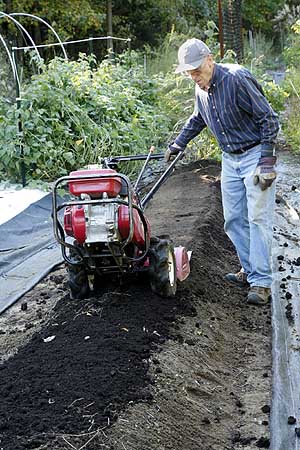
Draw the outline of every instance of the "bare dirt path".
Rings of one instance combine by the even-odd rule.
[[[210,161],[199,161],[178,169],[156,195],[149,208],[148,215],[152,224],[152,234],[170,234],[175,242],[193,250],[191,275],[179,288],[175,300],[163,299],[151,293],[146,283],[138,282],[117,286],[104,286],[96,297],[74,302],[69,300],[64,267],[55,271],[21,300],[27,303],[27,310],[21,310],[21,301],[0,318],[0,345],[2,361],[0,368],[0,449],[7,450],[33,449],[38,450],[86,449],[137,450],[216,450],[269,448],[269,415],[271,372],[271,331],[270,306],[256,308],[245,304],[245,292],[226,284],[223,278],[225,273],[239,267],[232,247],[224,233],[219,184],[219,165]]]

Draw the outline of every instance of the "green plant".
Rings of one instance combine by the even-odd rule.
[[[282,7],[284,3],[284,0],[254,0],[250,1],[244,1],[242,4],[243,21],[246,29],[253,29],[256,31],[261,30],[269,36],[272,36],[274,32],[273,25],[273,20],[277,13],[278,9]]]
[[[274,80],[270,81],[268,75],[263,75],[259,80],[263,88],[265,95],[272,107],[277,113],[282,113],[285,109],[287,100],[290,94],[283,86],[277,84],[273,81]]]
[[[283,123],[283,129],[286,140],[287,143],[294,152],[300,153],[300,131],[299,127],[300,113],[300,76],[299,72],[300,62],[300,19],[295,21],[291,27],[287,40],[288,44],[284,51],[284,55],[288,68],[286,72],[286,77],[284,83],[284,88],[289,94],[284,122]]]
[[[8,105],[1,101],[0,106],[0,172],[11,178],[17,179],[20,171],[21,159],[25,165],[28,176],[34,179],[40,178],[50,180],[66,174],[71,170],[97,161],[99,157],[117,153],[125,154],[142,152],[152,144],[158,145],[165,140],[171,125],[159,99],[159,78],[144,77],[143,67],[136,64],[136,54],[123,55],[114,65],[108,59],[95,69],[91,68],[93,58],[82,55],[79,61],[66,61],[56,58],[47,66],[42,74],[34,76],[23,92],[20,110],[14,105]],[[21,119],[23,131],[18,133],[18,118]],[[18,149],[22,147],[23,159]]]
[[[290,32],[287,39],[287,44],[283,52],[284,57],[286,64],[290,67],[300,67],[300,19],[298,19],[290,28]]]
[[[289,93],[289,96],[286,107],[286,110],[283,122],[283,130],[287,145],[290,146],[291,150],[296,153],[300,153],[300,130],[299,126],[300,114],[300,76],[299,71],[297,67],[291,67],[286,74],[286,78],[284,82],[284,86],[285,90]]]
[[[288,114],[286,118],[283,123],[283,130],[286,141],[286,143],[291,149],[295,153],[300,154],[300,138],[299,119],[299,115],[300,97],[298,98],[294,98],[293,101],[289,101],[288,106]]]
[[[165,37],[163,41],[157,49],[153,49],[149,46],[145,46],[145,72],[151,76],[160,72],[165,74],[173,70],[174,72],[177,62],[177,55],[179,46],[189,37],[181,33],[176,32],[174,25],[170,32]]]
[[[189,144],[189,147],[191,151],[191,159],[205,159],[209,158],[218,160],[219,162],[221,159],[221,151],[215,138],[209,129],[204,129],[194,141]]]
[[[0,89],[3,97],[5,101],[10,102],[14,100],[15,94],[15,84],[12,67],[7,54],[2,47],[0,50]]]

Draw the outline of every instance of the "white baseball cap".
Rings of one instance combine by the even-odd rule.
[[[205,58],[207,56],[211,54],[210,50],[204,42],[195,38],[191,38],[193,39],[188,39],[185,43],[181,45],[178,51],[178,58],[179,64],[176,69],[175,73],[183,72],[189,70],[193,70],[197,68],[201,65]]]

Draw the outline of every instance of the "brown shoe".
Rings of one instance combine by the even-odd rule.
[[[228,281],[241,287],[245,287],[249,285],[249,284],[247,280],[247,275],[245,272],[241,271],[240,271],[236,273],[229,273],[225,275],[225,279]]]
[[[247,302],[248,304],[259,305],[263,305],[268,303],[271,298],[271,289],[269,288],[257,286],[251,286],[247,297]]]

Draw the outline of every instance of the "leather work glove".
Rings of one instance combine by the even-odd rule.
[[[168,147],[167,151],[165,153],[165,161],[168,162],[175,158],[179,152],[183,151],[185,149],[180,148],[173,144],[170,144]]]
[[[253,180],[255,185],[259,184],[260,187],[263,191],[270,187],[277,175],[274,165],[275,166],[277,160],[276,156],[264,156],[260,158],[255,171]]]

